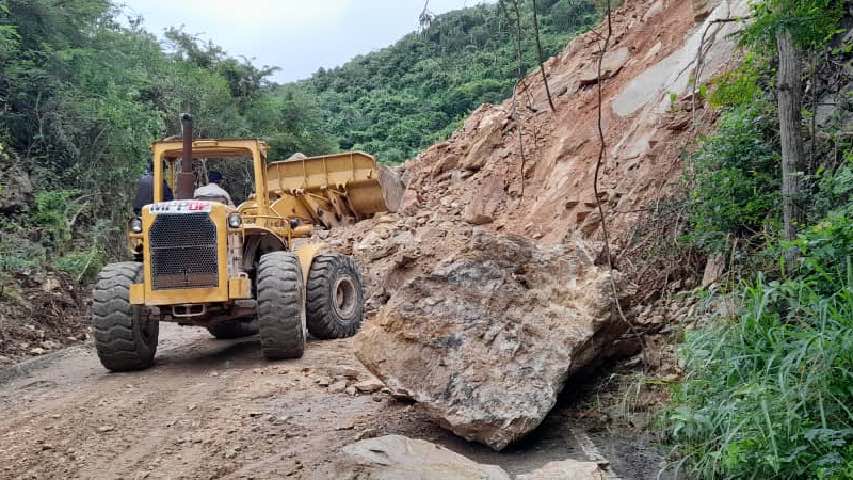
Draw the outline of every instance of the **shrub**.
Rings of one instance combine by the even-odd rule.
[[[690,216],[691,232],[688,239],[705,252],[723,252],[730,236],[743,236],[755,233],[769,220],[777,216],[780,196],[779,160],[772,143],[772,118],[760,104],[756,106],[741,106],[725,112],[720,121],[718,132],[704,142],[691,159],[693,170],[693,187],[690,200]]]
[[[77,282],[87,282],[93,280],[102,267],[105,265],[106,255],[99,247],[94,247],[88,251],[75,252],[64,255],[58,258],[54,262],[54,267],[58,270],[65,272],[73,276]]]
[[[673,406],[667,416],[670,432],[684,463],[693,475],[688,478],[835,479],[850,478],[853,467],[853,296],[853,222],[846,215],[834,214],[802,234],[796,242],[802,251],[801,267],[795,277],[779,282],[766,282],[761,275],[741,289],[743,309],[736,321],[719,320],[707,327],[689,334],[682,350],[687,376],[685,382],[676,388]]]
[[[60,251],[71,239],[72,233],[69,219],[79,207],[68,200],[80,192],[68,190],[57,190],[55,191],[43,191],[36,193],[35,198],[36,209],[33,219],[36,224],[46,230],[55,248]]]

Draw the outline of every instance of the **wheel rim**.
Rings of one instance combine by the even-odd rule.
[[[333,291],[333,303],[338,316],[345,319],[351,318],[356,310],[357,300],[357,295],[355,285],[353,279],[348,276],[342,276],[337,279]]]

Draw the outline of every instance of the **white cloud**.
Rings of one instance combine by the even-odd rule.
[[[275,79],[285,81],[307,77],[319,68],[337,66],[357,55],[389,45],[418,26],[418,17],[423,7],[423,0],[182,0],[125,0],[127,13],[144,16],[146,29],[160,35],[167,27],[184,25],[187,32],[198,34],[225,48],[231,55],[241,55],[255,59],[256,63],[282,67]],[[437,14],[481,2],[474,0],[430,0],[430,10]]]

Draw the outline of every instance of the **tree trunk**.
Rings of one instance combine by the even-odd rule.
[[[798,226],[803,223],[804,217],[801,201],[801,185],[804,160],[804,152],[801,128],[802,124],[801,112],[802,96],[802,69],[800,55],[789,30],[782,28],[776,34],[779,60],[777,75],[778,109],[780,136],[782,151],[782,192],[785,240],[795,240]],[[796,251],[789,251],[786,256],[789,268],[793,267],[793,262],[796,258]]]

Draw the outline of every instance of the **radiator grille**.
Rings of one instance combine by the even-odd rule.
[[[149,234],[151,257],[152,288],[155,290],[218,287],[219,283],[216,228],[206,212],[191,214],[159,214],[152,225]]]

